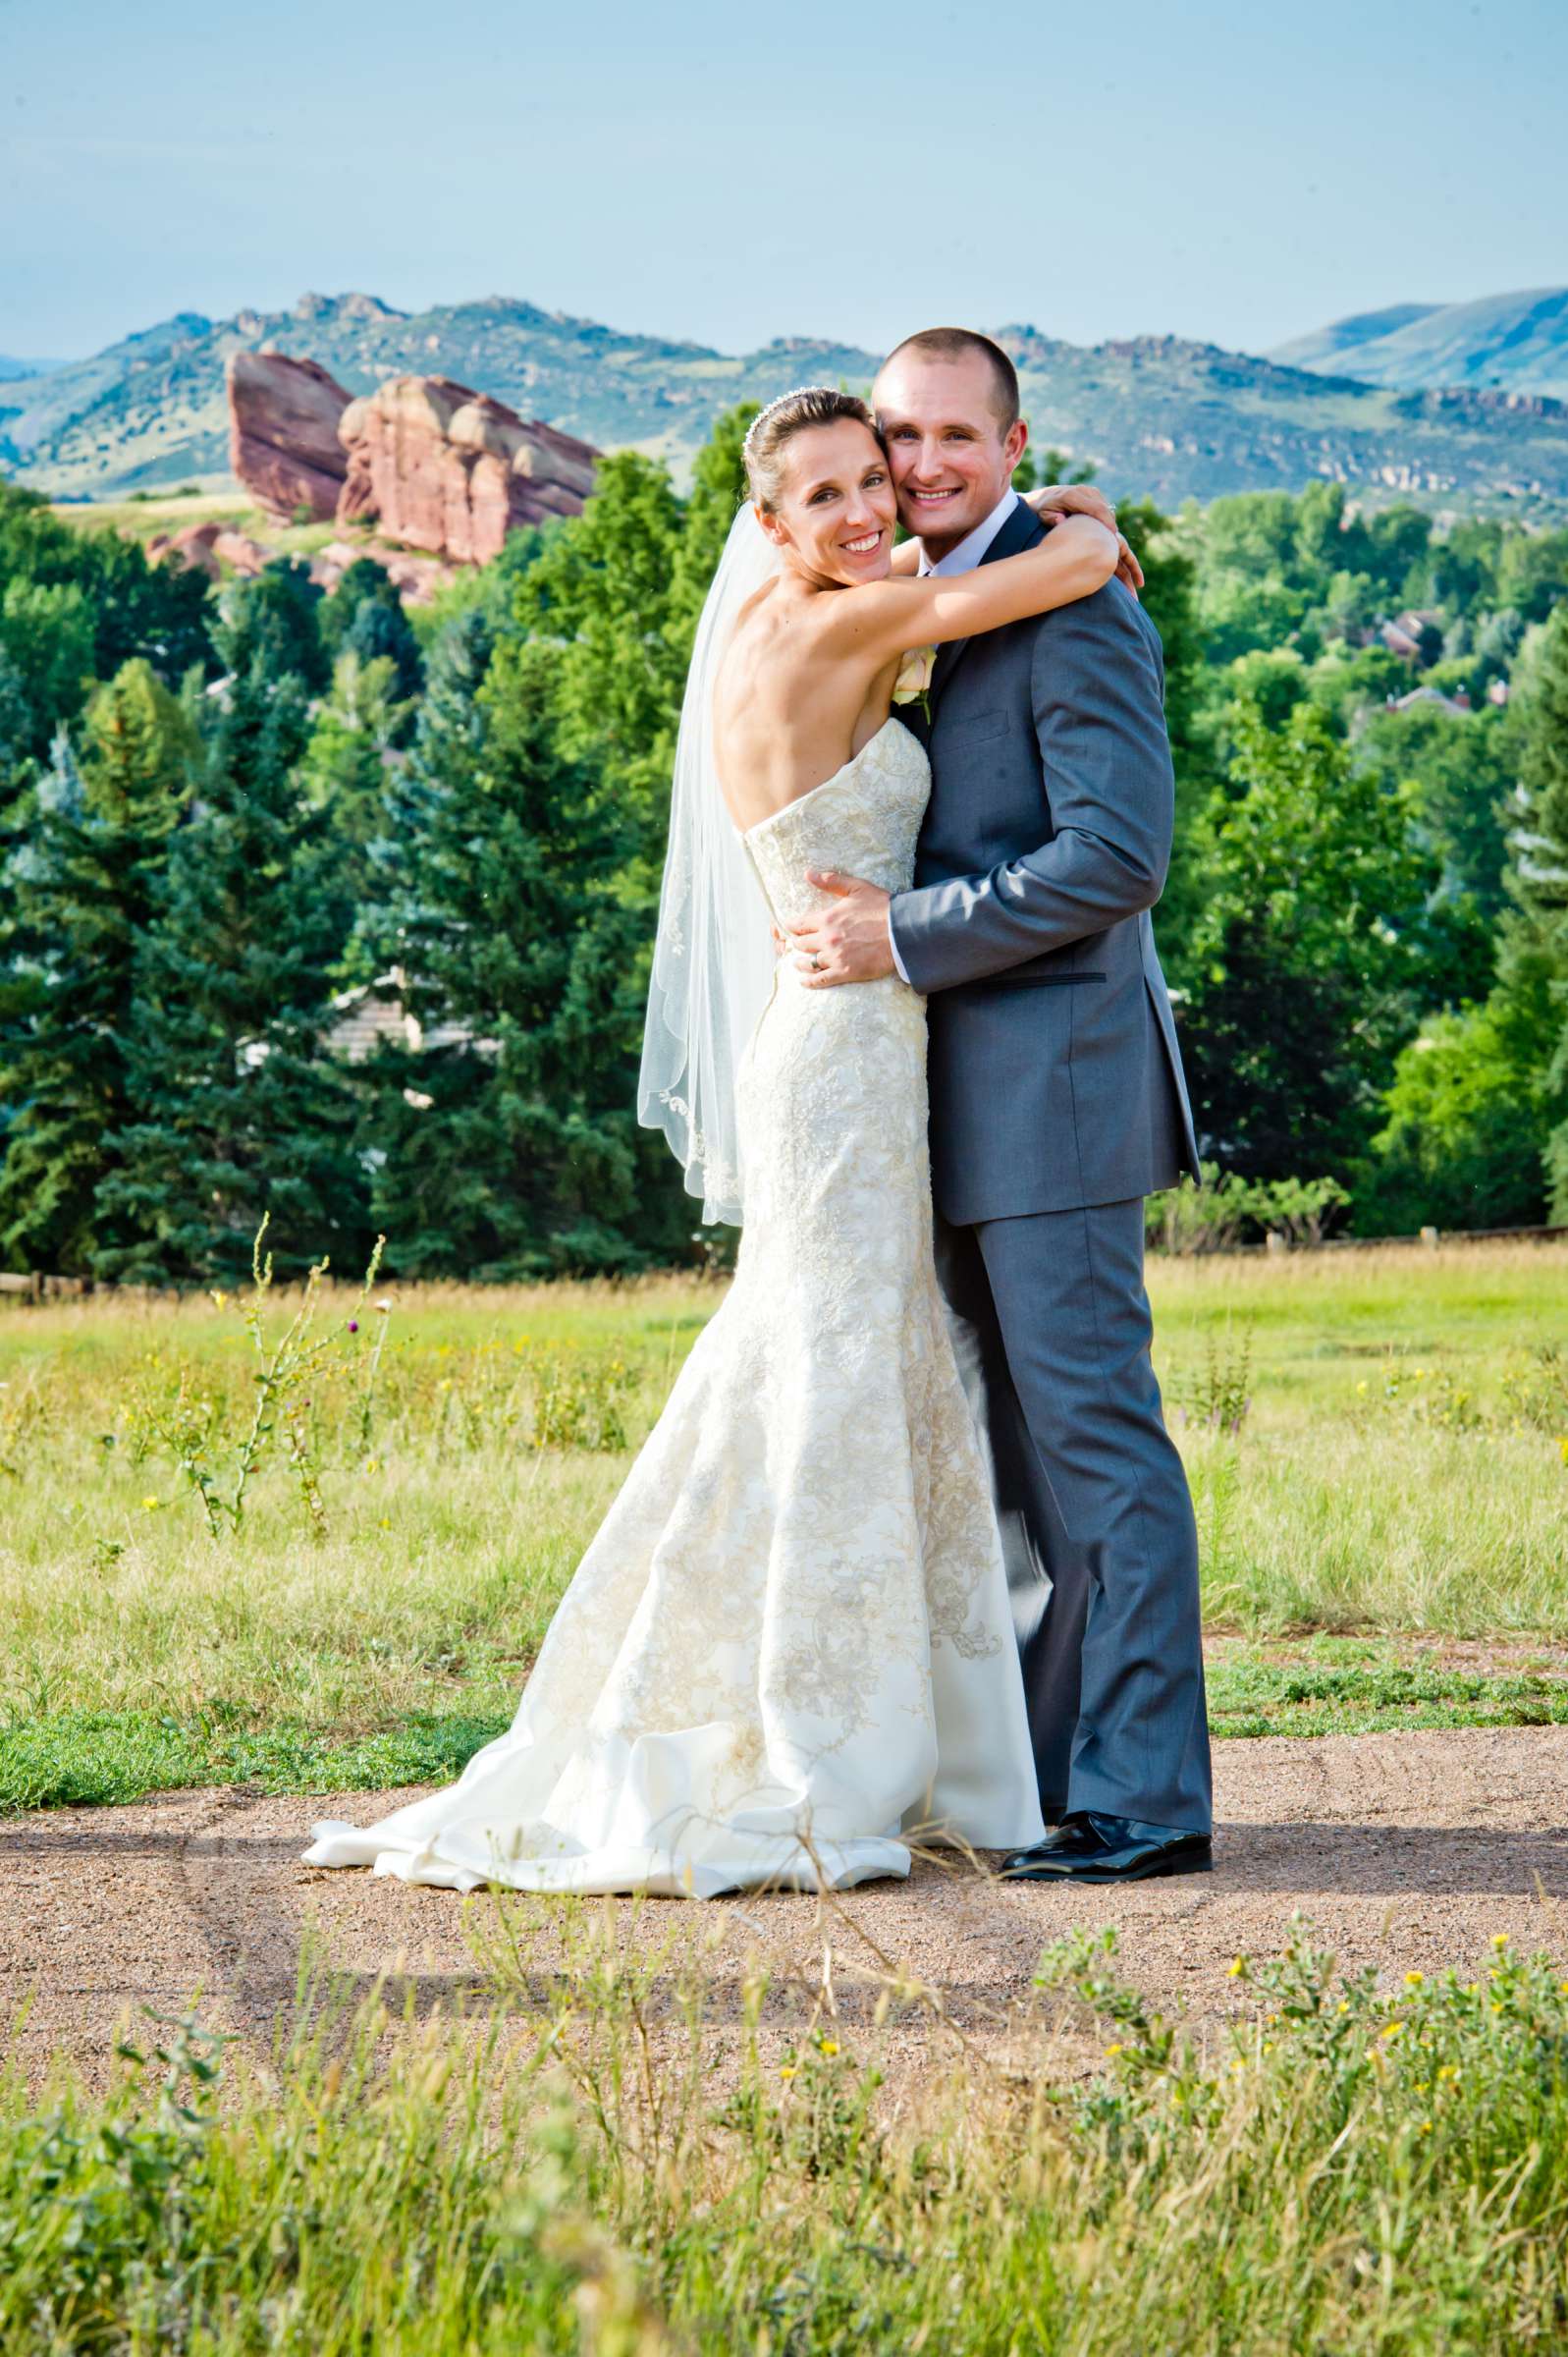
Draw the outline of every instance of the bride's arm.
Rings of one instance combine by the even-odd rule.
[[[1117,529],[1115,509],[1099,489],[1089,484],[1067,483],[1043,486],[1018,495],[1049,529],[1066,513],[1088,514],[1114,533]],[[891,567],[894,578],[911,577],[918,572],[922,544],[917,536],[903,540],[894,550]],[[1129,578],[1125,569],[1131,553],[1118,533],[1118,545],[1122,552],[1122,565],[1118,570],[1118,577]],[[1136,582],[1128,581],[1135,589],[1142,585],[1141,571]]]
[[[1087,516],[1068,516],[1035,548],[953,576],[893,577],[819,601],[829,651],[867,660],[877,668],[912,647],[963,638],[1057,608],[1093,593],[1111,578],[1119,559],[1115,536]]]

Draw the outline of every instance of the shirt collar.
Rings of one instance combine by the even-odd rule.
[[[978,567],[1018,503],[1018,494],[1009,487],[990,515],[942,559],[933,564],[927,561],[923,552],[918,569],[920,574],[946,576],[963,574]]]

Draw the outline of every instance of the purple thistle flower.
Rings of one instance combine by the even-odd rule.
[[[357,1333],[358,1329],[358,1324],[356,1320],[350,1320],[348,1323],[348,1330],[351,1334]]]

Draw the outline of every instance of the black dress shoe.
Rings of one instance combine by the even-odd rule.
[[[1212,1870],[1212,1844],[1209,1835],[1150,1824],[1094,1811],[1076,1811],[1067,1817],[1038,1844],[1006,1857],[1000,1871],[1003,1879],[1082,1884],[1120,1883]]]

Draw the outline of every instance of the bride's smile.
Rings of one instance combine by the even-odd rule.
[[[796,435],[784,455],[783,479],[771,512],[761,518],[763,529],[783,552],[786,564],[818,588],[852,585],[886,578],[891,570],[897,508],[891,471],[873,431],[853,418],[841,418]]]

